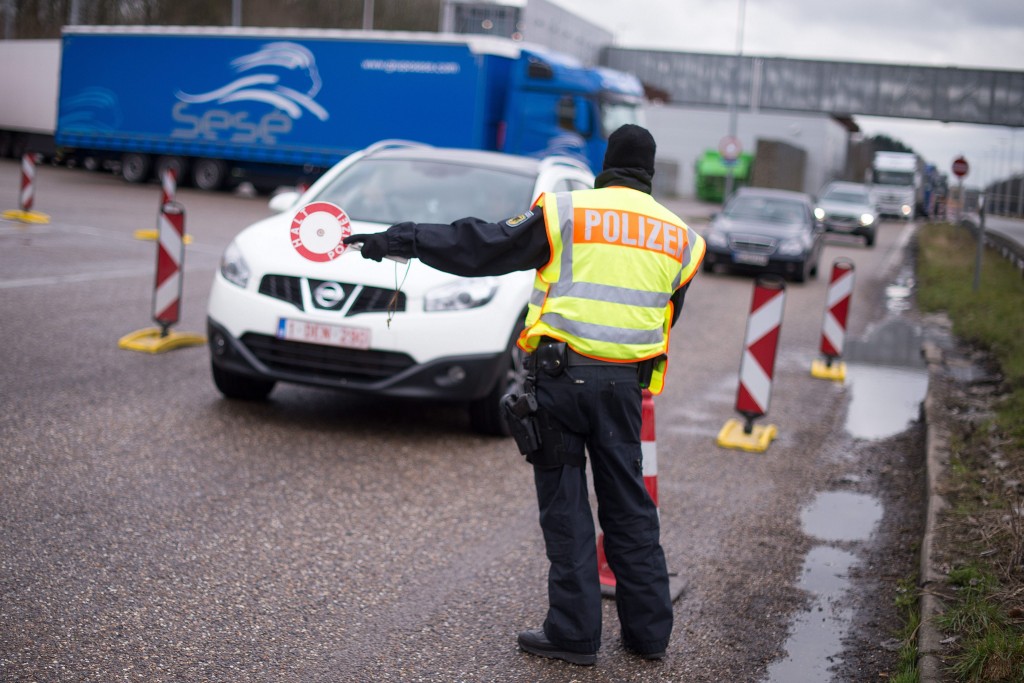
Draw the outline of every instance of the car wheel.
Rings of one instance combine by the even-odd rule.
[[[225,163],[216,159],[198,159],[193,163],[192,178],[194,186],[202,190],[209,191],[214,191],[220,189],[225,183],[227,172],[227,168]]]
[[[875,232],[873,231],[866,234],[865,237],[865,242],[867,247],[872,247],[875,243]]]
[[[152,164],[152,159],[146,154],[128,153],[123,155],[121,165],[121,174],[124,180],[131,183],[142,183],[149,180]]]
[[[229,371],[215,364],[211,364],[213,380],[219,391],[227,398],[254,401],[265,399],[274,387],[276,382],[269,380],[263,380]]]
[[[469,408],[470,425],[473,431],[480,434],[494,436],[510,436],[510,431],[501,406],[501,400],[506,394],[522,392],[527,372],[525,365],[526,355],[513,341],[508,352],[509,365],[486,396],[470,403]]]

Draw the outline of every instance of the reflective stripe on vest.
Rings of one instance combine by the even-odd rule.
[[[552,260],[538,271],[528,307],[527,326],[520,338],[520,347],[532,352],[543,335],[566,340],[581,354],[612,361],[630,362],[658,356],[667,350],[672,311],[670,304],[671,294],[691,278],[704,255],[704,241],[686,227],[685,223],[643,192],[620,188],[543,195],[543,206]]]

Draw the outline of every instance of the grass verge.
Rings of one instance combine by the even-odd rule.
[[[926,224],[917,236],[917,301],[921,311],[946,311],[958,338],[985,352],[993,373],[1001,377],[991,391],[965,395],[962,405],[949,406],[959,417],[952,422],[950,467],[945,495],[950,507],[942,522],[950,563],[945,611],[936,622],[954,645],[947,672],[958,681],[1006,681],[1024,683],[1024,450],[1024,277],[997,253],[985,249],[977,292],[973,287],[976,245],[974,236],[965,229],[947,224]]]

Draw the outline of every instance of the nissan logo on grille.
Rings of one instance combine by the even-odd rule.
[[[339,308],[346,296],[346,292],[339,283],[331,281],[322,281],[314,285],[313,292],[313,299],[317,306],[322,309],[334,310]]]

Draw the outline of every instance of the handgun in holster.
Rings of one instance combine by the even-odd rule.
[[[509,429],[521,454],[528,455],[538,450],[541,446],[540,434],[537,417],[537,403],[535,394],[531,393],[507,394],[502,399],[502,406]]]

